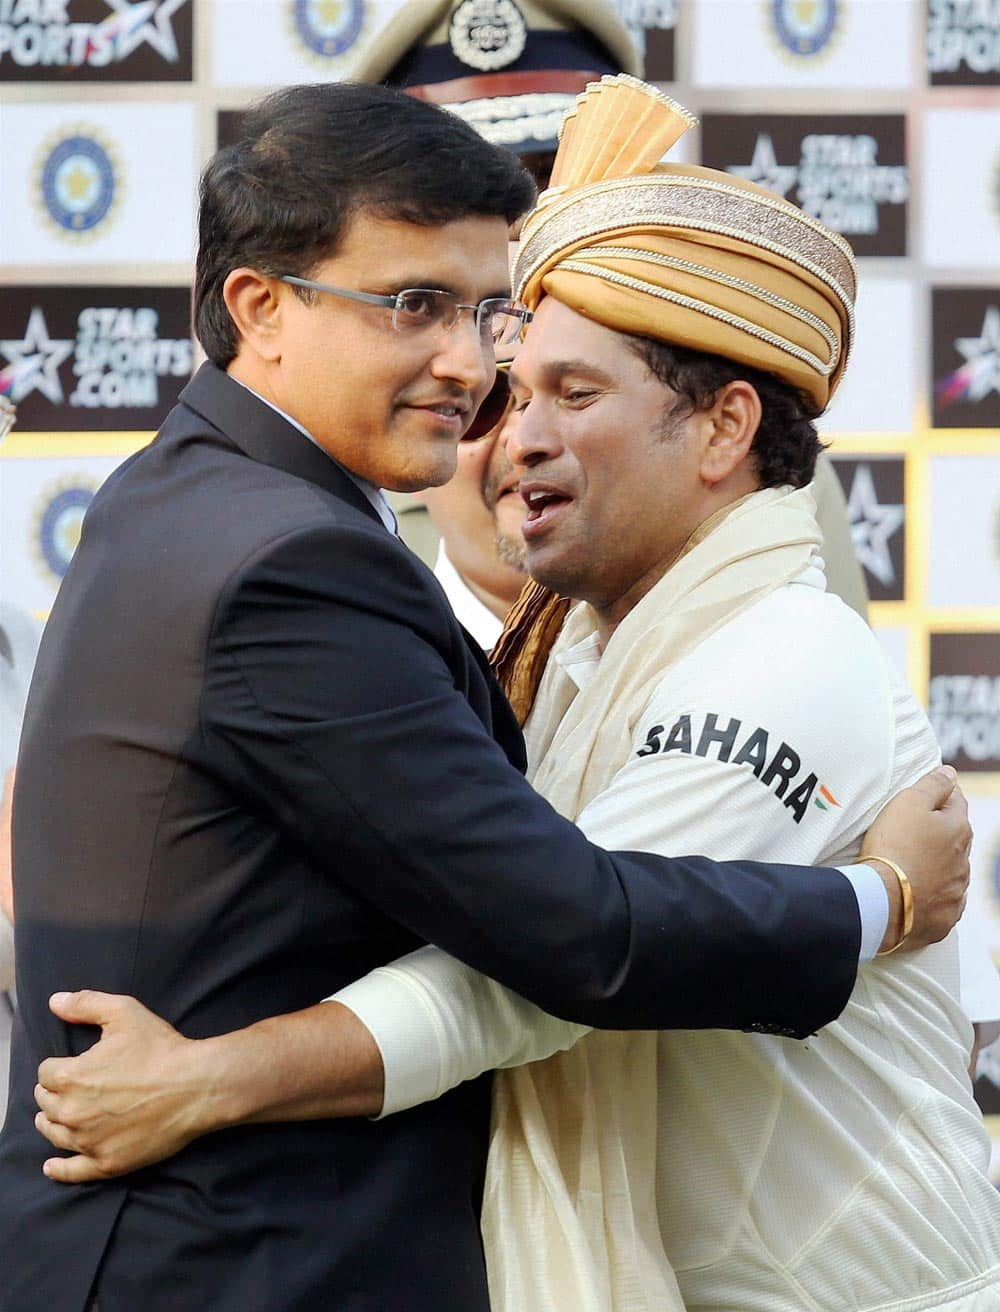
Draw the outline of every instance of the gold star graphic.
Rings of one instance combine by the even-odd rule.
[[[328,27],[333,26],[340,21],[343,5],[341,0],[318,0],[316,7],[316,12],[321,24]]]
[[[68,196],[72,200],[84,200],[91,189],[93,180],[89,170],[78,164],[66,173],[63,180],[63,185]]]

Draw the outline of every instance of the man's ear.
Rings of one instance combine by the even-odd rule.
[[[223,289],[224,301],[242,340],[252,352],[267,362],[280,361],[281,287],[276,281],[251,268],[241,267],[232,271],[226,278]]]
[[[748,456],[761,421],[762,409],[758,393],[750,383],[744,380],[734,380],[720,389],[712,406],[702,417],[710,423],[711,433],[702,453],[700,473],[703,480],[713,486],[728,478]]]

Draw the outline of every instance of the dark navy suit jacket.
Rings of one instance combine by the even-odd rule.
[[[112,1182],[76,1188],[46,1182],[39,1169],[50,1149],[33,1128],[35,1070],[43,1057],[83,1051],[95,1033],[58,1022],[46,1008],[51,991],[85,987],[133,994],[192,1037],[215,1035],[307,1004],[428,939],[558,1014],[605,1028],[748,1027],[804,1035],[838,1014],[854,982],[860,929],[853,890],[839,873],[601,852],[525,784],[521,735],[475,644],[464,635],[433,576],[383,525],[345,472],[266,405],[213,366],[203,367],[152,445],[117,471],[95,500],[44,638],[25,723],[15,816],[19,1028],[15,1037],[11,1111],[0,1144],[0,1307],[6,1312],[80,1312],[97,1288],[103,1312],[362,1312],[485,1312],[487,1301],[478,1223],[488,1124],[488,1078],[385,1122],[335,1121],[238,1128],[198,1140],[173,1159]]]

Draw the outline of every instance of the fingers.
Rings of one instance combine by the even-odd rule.
[[[70,1074],[80,1058],[47,1058],[39,1066],[37,1073],[36,1100],[39,1087],[55,1092],[63,1092],[68,1086]]]
[[[59,1120],[64,1119],[59,1114],[61,1099],[59,1095],[40,1083],[35,1085],[34,1096],[37,1106],[52,1119]]]
[[[107,1179],[123,1173],[138,1163],[129,1164],[115,1160],[113,1154],[88,1142],[90,1136],[78,1129],[63,1124],[44,1111],[38,1111],[34,1121],[35,1127],[53,1147],[75,1156],[48,1158],[43,1165],[43,1173],[48,1177],[62,1183],[74,1184]]]
[[[43,1173],[51,1180],[68,1184],[77,1184],[103,1180],[109,1177],[109,1172],[105,1171],[92,1159],[82,1154],[68,1158],[58,1157],[47,1159],[43,1165]]]
[[[913,785],[913,789],[923,795],[934,811],[944,806],[955,790],[957,781],[957,772],[950,765],[943,765],[925,775]]]
[[[54,1147],[67,1151],[75,1151],[79,1146],[71,1130],[58,1122],[50,1120],[43,1110],[36,1114],[34,1121],[35,1127]]]
[[[957,824],[957,838],[962,847],[968,849],[971,845],[973,833],[968,817],[968,801],[960,788],[956,787],[946,801],[940,808],[941,812]]]
[[[111,1022],[121,1011],[124,1005],[135,1001],[122,995],[109,994],[91,990],[83,990],[74,992],[58,992],[52,995],[49,1000],[50,1010],[61,1019],[69,1023],[82,1023],[103,1026]]]

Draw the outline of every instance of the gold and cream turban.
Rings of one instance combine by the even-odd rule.
[[[614,329],[713,353],[773,374],[809,395],[820,409],[825,408],[844,371],[852,342],[856,268],[848,242],[788,201],[755,184],[713,169],[658,162],[695,120],[661,92],[624,74],[591,85],[566,118],[550,186],[525,224],[514,269],[515,293],[532,308],[547,294],[589,318]]]

